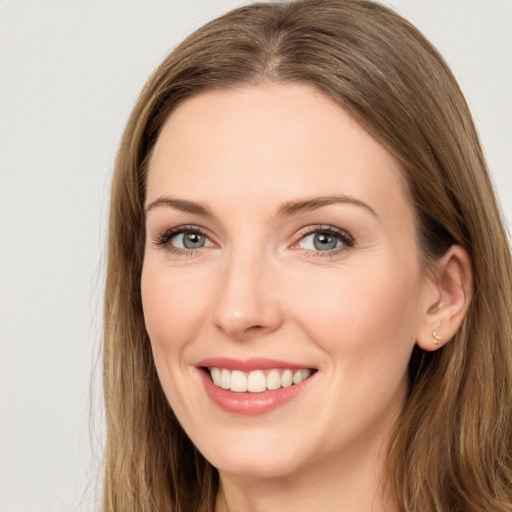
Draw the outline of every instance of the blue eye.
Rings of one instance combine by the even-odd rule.
[[[297,242],[296,246],[307,251],[320,252],[331,254],[335,254],[354,245],[354,239],[350,234],[343,230],[329,226],[325,227],[309,227],[308,232]]]
[[[183,233],[180,233],[173,236],[169,239],[170,244],[175,248],[184,249],[198,249],[204,247],[213,245],[211,241],[207,237],[201,233],[197,232],[187,232]]]
[[[314,250],[325,251],[334,249],[338,247],[342,244],[340,239],[332,235],[325,233],[314,233],[309,235],[308,235],[302,239],[300,244],[302,248],[310,250]]]
[[[157,246],[163,247],[172,252],[192,253],[196,250],[215,245],[199,228],[192,226],[182,226],[170,229],[161,235],[157,237],[154,241]]]

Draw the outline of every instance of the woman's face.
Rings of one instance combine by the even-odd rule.
[[[165,123],[150,159],[147,186],[147,236],[141,286],[145,320],[159,377],[171,407],[190,438],[209,461],[223,472],[240,475],[273,477],[290,475],[305,468],[330,468],[338,464],[373,464],[402,406],[407,388],[407,365],[426,310],[427,283],[420,268],[412,206],[406,196],[396,160],[337,105],[323,95],[304,85],[267,84],[202,94],[181,104]]]

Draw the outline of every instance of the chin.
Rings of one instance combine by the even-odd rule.
[[[215,461],[219,463],[214,465],[220,473],[241,477],[255,479],[271,479],[284,478],[291,475],[299,470],[301,465],[298,461],[294,461],[282,456],[276,457],[243,457],[234,456],[232,457],[225,457]]]
[[[233,475],[258,479],[263,478],[280,478],[288,476],[300,470],[300,468],[307,464],[307,451],[293,443],[287,442],[286,436],[280,439],[270,438],[260,433],[253,436],[238,435],[229,442],[223,441],[204,450],[201,451],[207,460],[222,473]]]

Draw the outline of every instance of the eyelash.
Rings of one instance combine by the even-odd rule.
[[[348,249],[352,248],[355,244],[355,238],[346,230],[327,225],[311,225],[299,231],[299,239],[292,245],[294,246],[298,244],[311,234],[326,235],[331,236],[340,241],[342,245],[333,249],[323,251],[312,249],[307,249],[303,251],[306,256],[317,257],[331,257],[336,256]]]
[[[159,248],[163,248],[169,252],[178,256],[187,256],[189,257],[194,255],[201,249],[183,249],[173,246],[169,243],[172,238],[180,234],[195,233],[199,234],[209,239],[208,235],[205,230],[197,226],[191,225],[187,225],[183,226],[180,226],[166,230],[163,234],[157,236],[152,242]]]
[[[333,249],[324,251],[311,249],[304,250],[304,255],[312,257],[330,257],[335,256],[355,245],[355,238],[346,230],[327,225],[311,225],[299,231],[297,240],[292,244],[292,248],[298,244],[308,236],[312,234],[325,235],[332,236],[341,242],[341,246]],[[173,246],[169,243],[172,238],[178,235],[190,233],[196,233],[209,239],[207,232],[198,226],[190,225],[186,225],[169,229],[154,238],[153,242],[158,248],[163,248],[169,252],[178,256],[194,256],[203,248],[193,249],[183,249]]]

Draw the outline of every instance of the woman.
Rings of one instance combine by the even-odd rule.
[[[104,377],[108,428],[104,510],[240,511],[244,510],[503,511],[512,509],[512,441],[511,272],[510,251],[471,116],[457,84],[443,60],[415,28],[388,9],[363,0],[316,0],[277,4],[258,4],[236,10],[200,28],[167,57],[144,88],[123,136],[113,179],[105,308]]]

